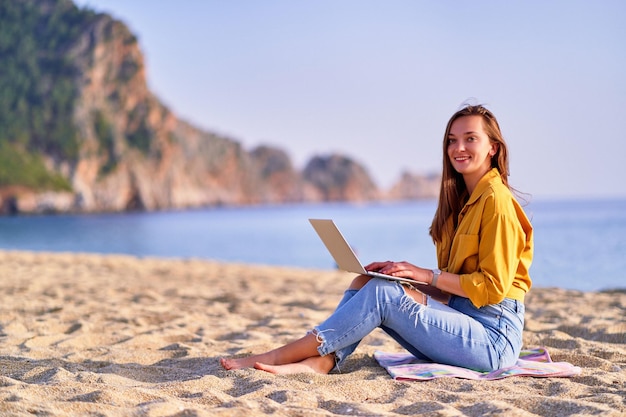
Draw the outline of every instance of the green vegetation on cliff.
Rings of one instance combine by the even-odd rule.
[[[77,95],[74,79],[77,69],[66,55],[71,44],[76,41],[77,36],[96,14],[80,10],[70,0],[47,0],[43,1],[25,0],[0,0],[0,145],[2,165],[8,161],[10,149],[24,149],[23,158],[12,161],[12,168],[20,171],[34,168],[33,161],[42,159],[37,156],[44,153],[60,160],[75,161],[78,156],[78,146],[77,133],[73,119],[74,102]],[[28,174],[23,174],[3,168],[1,184],[30,185],[39,188],[56,184],[52,174],[44,175],[47,171]],[[26,165],[16,165],[19,161]],[[37,185],[31,181],[41,181]]]
[[[0,143],[0,186],[19,185],[38,190],[44,190],[49,189],[63,191],[71,191],[71,186],[67,180],[59,175],[52,174],[47,170],[41,157],[35,154],[21,151],[15,146],[5,141]]]

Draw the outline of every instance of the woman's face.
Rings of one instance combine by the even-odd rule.
[[[464,116],[457,119],[451,125],[448,137],[447,154],[454,169],[463,176],[466,185],[471,193],[482,176],[491,169],[491,157],[497,152],[497,145],[491,142],[483,128],[483,121],[481,116]]]

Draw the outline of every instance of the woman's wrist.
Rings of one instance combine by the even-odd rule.
[[[434,287],[437,287],[437,282],[442,272],[440,269],[434,269],[430,272],[432,272],[432,277],[430,285]]]

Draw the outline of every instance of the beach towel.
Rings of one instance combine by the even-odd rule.
[[[428,380],[437,378],[448,377],[477,380],[494,380],[514,376],[549,377],[569,377],[581,374],[581,368],[566,362],[552,362],[547,349],[541,348],[522,350],[516,364],[510,367],[489,372],[480,372],[460,367],[422,361],[417,359],[409,353],[387,353],[376,350],[374,357],[383,368],[396,380]]]

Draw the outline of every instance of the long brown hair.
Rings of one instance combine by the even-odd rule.
[[[508,179],[509,171],[508,150],[497,121],[494,115],[482,105],[467,105],[453,115],[447,125],[443,140],[443,168],[438,207],[435,214],[430,230],[430,235],[434,242],[441,242],[444,232],[453,233],[459,214],[469,197],[466,185],[461,174],[454,169],[448,156],[448,138],[453,122],[462,117],[469,116],[481,116],[483,121],[483,128],[492,143],[498,144],[496,152],[492,158],[491,163],[492,168],[497,168],[505,185],[509,188]],[[452,218],[453,230],[446,230],[446,223]]]

